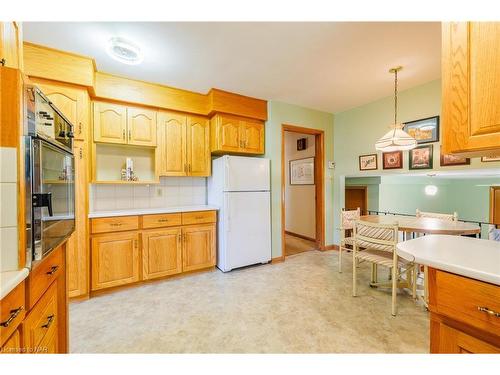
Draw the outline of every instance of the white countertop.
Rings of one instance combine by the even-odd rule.
[[[500,286],[500,242],[459,236],[441,235],[428,235],[399,243],[398,242],[397,249],[398,255],[407,260],[414,261],[418,264],[425,265],[438,269],[471,278],[495,284]]]
[[[115,210],[90,212],[88,216],[90,218],[111,217],[120,216],[141,215],[184,212],[203,211],[217,210],[220,209],[216,206],[208,205],[192,205],[190,206],[178,206],[158,208],[136,209]]]
[[[18,285],[25,279],[26,279],[29,273],[29,268],[25,268],[15,271],[6,271],[0,273],[0,300],[6,296]]]

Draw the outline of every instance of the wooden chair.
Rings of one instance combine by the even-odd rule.
[[[425,212],[421,211],[418,209],[416,209],[416,217],[421,218],[427,217],[428,218],[434,218],[451,221],[458,221],[458,215],[456,211],[452,214],[446,214],[429,212]]]
[[[391,312],[394,317],[396,314],[396,299],[398,287],[411,287],[414,299],[416,296],[416,285],[413,281],[414,269],[414,263],[406,261],[398,256],[396,251],[396,247],[398,240],[398,224],[379,224],[358,220],[354,224],[353,269],[353,296],[357,296],[357,271],[356,262],[358,259],[372,263],[372,279],[370,285],[374,287],[392,287],[392,307]],[[378,283],[375,276],[374,267],[377,265],[385,266],[391,270],[391,279],[389,283]],[[400,277],[406,273],[407,279],[405,283],[400,282]]]
[[[356,220],[359,220],[360,216],[360,209],[359,207],[355,210],[343,210],[341,213],[340,224],[341,222],[340,231],[339,261],[339,273],[343,272],[342,271],[342,254],[343,250],[350,251],[353,250],[345,246],[350,244],[351,248],[354,244],[354,237],[352,236],[352,232],[354,228],[354,224]],[[346,235],[349,230],[351,233],[350,235]]]

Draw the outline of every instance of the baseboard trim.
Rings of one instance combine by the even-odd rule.
[[[277,257],[271,259],[271,264],[274,264],[284,262],[285,258],[284,256],[281,256]]]
[[[285,234],[299,238],[307,240],[314,242],[316,242],[316,239],[303,235],[288,231],[285,230]]]
[[[339,246],[335,244],[330,244],[332,245],[327,245],[322,247],[321,250],[321,251],[336,250],[338,251],[339,250]]]

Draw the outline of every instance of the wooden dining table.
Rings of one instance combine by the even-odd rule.
[[[457,235],[472,235],[480,233],[480,226],[476,224],[458,221],[452,221],[435,218],[419,217],[396,215],[365,215],[360,217],[360,220],[382,224],[390,224],[397,223],[400,231],[408,233],[438,234]]]

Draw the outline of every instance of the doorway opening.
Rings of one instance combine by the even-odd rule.
[[[361,214],[366,214],[368,205],[367,186],[349,186],[345,185],[345,210],[355,210],[360,207]]]
[[[287,256],[311,250],[324,250],[324,131],[282,124],[282,151],[281,176],[282,180],[281,193],[282,228],[282,260]]]

